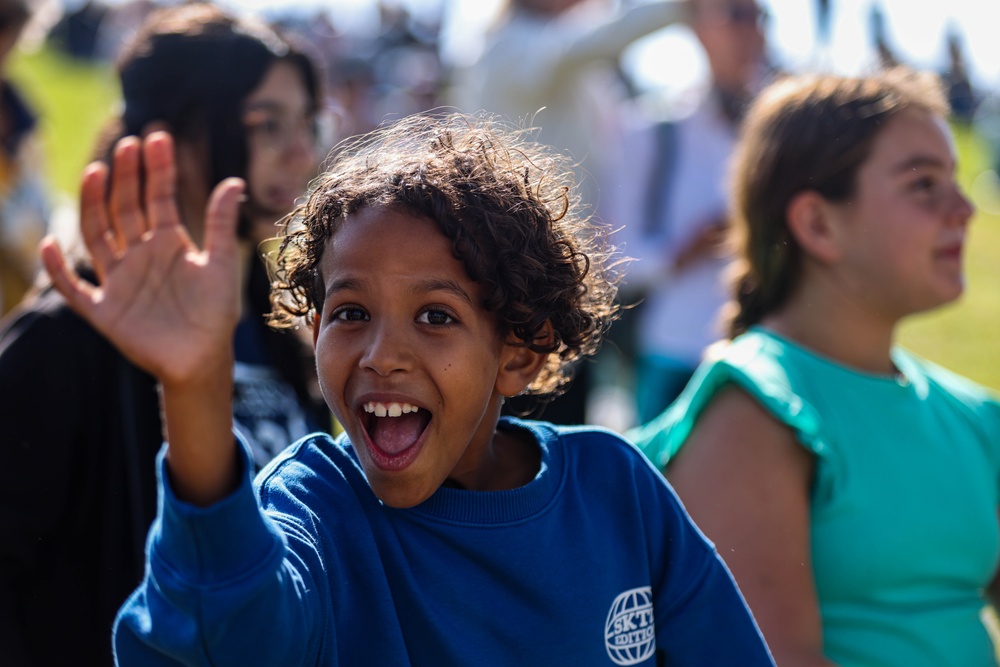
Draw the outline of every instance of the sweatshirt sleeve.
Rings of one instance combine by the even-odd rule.
[[[309,547],[291,551],[284,533],[260,508],[251,482],[252,459],[247,445],[238,440],[243,471],[240,487],[231,495],[205,509],[179,501],[171,487],[163,450],[158,459],[160,499],[158,516],[148,535],[146,578],[121,609],[115,623],[113,638],[117,665],[272,665],[313,664],[319,649],[317,590],[310,577]]]
[[[732,575],[713,545],[695,525],[667,481],[651,468],[651,497],[643,505],[653,559],[657,647],[666,656],[666,664],[682,667],[700,667],[706,665],[739,665],[743,667],[773,667],[774,663],[765,641]]]

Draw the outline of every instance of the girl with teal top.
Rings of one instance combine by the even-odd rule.
[[[981,619],[986,605],[1000,597],[996,576],[1000,545],[1000,406],[994,394],[900,348],[894,340],[902,318],[955,301],[963,291],[962,253],[972,209],[955,180],[955,152],[946,122],[948,107],[936,77],[895,69],[864,78],[801,76],[773,84],[751,108],[733,169],[734,238],[738,250],[730,328],[732,340],[712,352],[681,397],[657,419],[629,434],[670,479],[689,511],[728,562],[780,666],[996,666],[996,653]]]

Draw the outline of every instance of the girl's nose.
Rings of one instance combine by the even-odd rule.
[[[966,225],[975,213],[975,207],[960,187],[956,185],[955,192],[955,199],[952,211],[950,215],[950,219],[958,224]]]
[[[287,167],[308,171],[310,176],[318,163],[316,140],[311,130],[306,129],[294,132],[287,142],[283,144],[282,159]]]

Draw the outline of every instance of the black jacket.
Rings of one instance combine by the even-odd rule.
[[[156,511],[155,457],[163,441],[155,380],[129,363],[106,341],[67,307],[60,295],[50,290],[0,323],[0,621],[0,664],[10,666],[112,665],[111,628],[115,612],[142,579],[144,538]]]

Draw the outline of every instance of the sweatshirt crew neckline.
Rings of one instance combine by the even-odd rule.
[[[552,446],[559,437],[553,428],[544,423],[528,422],[515,418],[503,417],[498,424],[498,430],[503,429],[526,431],[540,449],[540,466],[535,478],[525,485],[513,489],[498,491],[476,491],[447,487],[441,487],[424,502],[410,509],[397,511],[410,512],[446,522],[486,525],[503,525],[528,519],[541,512],[554,501],[565,478],[564,470],[565,460],[560,447]]]

